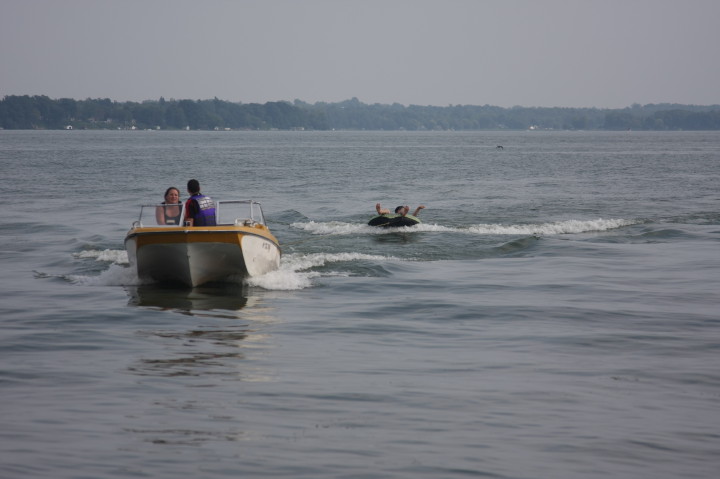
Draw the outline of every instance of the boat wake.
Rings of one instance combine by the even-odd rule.
[[[334,263],[366,261],[380,261],[395,260],[400,261],[399,259],[386,256],[355,253],[325,253],[303,254],[297,253],[283,256],[281,260],[281,264],[279,269],[258,277],[247,278],[246,283],[251,286],[256,286],[271,290],[297,290],[311,287],[313,278],[324,276],[349,276],[349,272],[327,271],[318,271],[322,268]]]
[[[593,220],[572,220],[545,223],[508,225],[498,224],[476,224],[465,227],[453,227],[425,223],[414,226],[388,229],[369,226],[362,224],[333,221],[329,222],[298,222],[290,224],[292,228],[302,230],[312,235],[327,236],[373,235],[391,235],[400,233],[437,232],[471,235],[536,237],[550,235],[575,234],[606,231],[642,223],[642,221],[622,219],[597,219]],[[382,269],[382,263],[408,260],[389,256],[349,252],[322,253],[291,253],[282,256],[279,269],[260,276],[238,279],[238,283],[270,290],[299,290],[312,287],[314,279],[321,277],[342,276],[365,274],[368,269]],[[102,250],[87,250],[73,254],[76,259],[101,263],[102,267],[91,267],[98,275],[64,275],[63,279],[74,284],[102,286],[135,286],[143,284],[129,264],[127,251],[106,249]],[[334,266],[346,262],[338,268]]]
[[[333,271],[326,269],[329,265],[340,263],[355,263],[363,261],[382,262],[390,260],[402,261],[398,258],[386,256],[357,253],[315,253],[311,254],[295,253],[282,256],[279,269],[263,275],[242,279],[238,282],[268,290],[298,290],[313,287],[313,278],[336,276],[347,276],[351,274],[345,271]],[[126,250],[108,250],[88,250],[73,254],[74,258],[95,260],[100,263],[110,263],[109,268],[100,271],[99,275],[65,275],[61,278],[73,284],[97,286],[135,286],[146,284],[138,278],[136,272],[129,266]],[[42,277],[42,273],[37,276]]]
[[[80,259],[94,259],[99,262],[105,262],[122,265],[126,265],[129,264],[128,256],[126,250],[114,250],[107,249],[103,250],[87,250],[73,254],[74,257]]]
[[[292,223],[291,227],[316,235],[392,234],[401,233],[428,232],[445,232],[480,235],[531,235],[535,236],[567,234],[576,234],[590,232],[601,232],[641,223],[639,220],[617,219],[604,219],[600,218],[593,220],[570,220],[555,222],[532,224],[505,225],[501,224],[476,224],[465,227],[450,227],[436,224],[424,223],[410,227],[390,228],[381,228],[369,226],[362,224],[333,221],[329,222],[322,222]]]
[[[598,219],[594,220],[570,220],[559,222],[537,224],[517,225],[482,224],[470,226],[467,231],[474,234],[515,235],[544,235],[577,234],[591,232],[601,232],[641,223],[642,222],[636,220],[616,219]]]

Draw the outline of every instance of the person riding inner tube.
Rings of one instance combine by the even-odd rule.
[[[373,226],[391,227],[412,226],[421,223],[421,221],[417,216],[421,210],[425,208],[425,206],[421,205],[417,207],[413,215],[409,215],[410,207],[406,205],[396,207],[394,215],[387,209],[382,209],[380,203],[376,203],[376,209],[378,216],[373,217],[368,223],[368,225]]]

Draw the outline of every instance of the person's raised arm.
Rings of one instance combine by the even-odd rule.
[[[376,206],[376,210],[378,214],[378,215],[389,214],[390,214],[390,211],[387,209],[382,209],[380,203],[377,203]]]
[[[423,205],[421,205],[417,207],[413,214],[413,216],[418,216],[419,212],[426,207]]]

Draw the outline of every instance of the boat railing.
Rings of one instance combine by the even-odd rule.
[[[266,225],[265,218],[260,203],[250,200],[230,200],[226,201],[216,201],[216,221],[217,225],[238,225],[253,226],[257,224]]]
[[[227,200],[227,201],[215,201],[216,215],[216,225],[238,225],[253,226],[257,224],[266,224],[264,215],[260,203],[252,200]],[[156,204],[150,204],[146,205],[141,205],[140,215],[138,219],[132,223],[132,227],[175,227],[184,225],[185,211],[185,205],[181,203],[181,213],[178,219],[179,223],[172,223],[168,224],[164,222],[163,208],[174,205]]]
[[[184,204],[171,205],[163,204],[147,204],[140,207],[140,214],[137,220],[133,222],[132,227],[175,227],[183,225],[183,219],[185,216],[185,208]],[[175,223],[165,223],[165,217],[170,217],[170,211],[166,209],[168,215],[164,215],[163,209],[172,207],[173,206],[178,206],[181,208],[181,212],[179,216],[173,216],[177,219]]]

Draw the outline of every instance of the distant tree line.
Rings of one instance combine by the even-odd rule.
[[[5,96],[0,102],[0,127],[7,129],[59,129],[71,127],[75,129],[186,129],[199,130],[228,129],[247,129],[258,130],[304,128],[313,129],[327,129],[327,125],[321,113],[299,108],[287,102],[270,102],[263,104],[242,104],[223,101],[216,98],[212,100],[166,100],[162,98],[156,101],[132,102],[118,102],[107,99],[88,99],[84,100],[64,99],[53,100],[45,96]]]
[[[542,108],[520,107],[504,108],[493,106],[450,105],[445,107],[392,104],[365,104],[355,98],[339,103],[321,103],[309,104],[296,100],[294,105],[310,111],[321,112],[331,128],[342,129],[387,130],[489,130],[505,129],[516,130],[531,129],[583,130],[720,130],[720,105],[706,106],[663,104],[642,106],[638,104],[622,109],[570,108]]]
[[[624,109],[500,107],[494,106],[449,105],[444,107],[391,104],[364,104],[356,98],[337,103],[275,102],[242,104],[215,99],[209,100],[151,100],[140,102],[118,102],[107,99],[51,99],[46,96],[5,96],[0,102],[0,128],[7,129],[166,129],[218,130],[233,129],[268,130],[272,129],[343,130],[496,130],[500,129],[615,130],[720,130],[720,105],[706,106],[664,104],[634,105]]]

